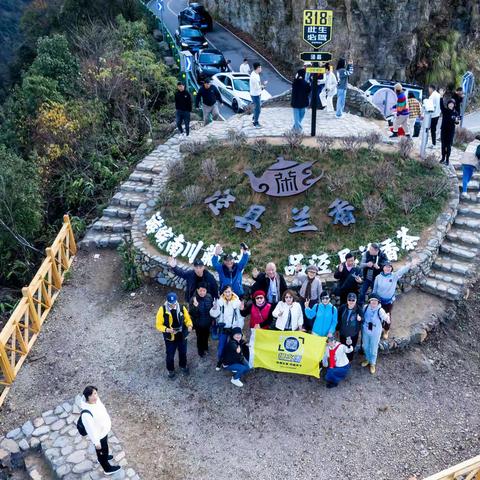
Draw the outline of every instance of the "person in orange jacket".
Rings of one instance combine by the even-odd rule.
[[[180,368],[185,375],[189,375],[189,370],[187,366],[187,336],[192,330],[193,324],[190,315],[186,306],[180,306],[176,293],[170,292],[167,296],[166,302],[159,308],[156,318],[156,329],[163,333],[166,347],[166,365],[168,373],[168,378],[172,379],[176,377],[174,363],[175,354],[178,348],[179,356],[179,364]]]

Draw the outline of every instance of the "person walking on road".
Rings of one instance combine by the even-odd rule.
[[[392,108],[395,112],[395,117],[393,127],[393,132],[390,138],[398,137],[398,131],[400,127],[403,129],[405,136],[410,137],[409,122],[409,109],[408,104],[407,97],[403,88],[400,83],[396,83],[394,87],[395,92],[397,97],[397,102]]]
[[[176,376],[175,372],[174,361],[176,351],[178,350],[179,356],[179,364],[181,371],[186,375],[190,374],[187,365],[187,342],[186,337],[192,330],[193,325],[190,315],[186,306],[181,306],[178,301],[176,293],[172,292],[167,294],[166,301],[158,310],[156,318],[156,329],[163,333],[166,349],[166,366],[168,373],[168,378],[172,379]]]
[[[346,98],[346,94],[348,86],[348,77],[353,74],[353,62],[350,60],[347,65],[344,58],[340,58],[337,64],[337,68],[336,75],[338,79],[337,92],[336,118],[341,118],[345,107]]]
[[[431,115],[431,122],[430,126],[431,136],[431,141],[432,143],[429,148],[436,148],[437,129],[437,125],[440,117],[441,112],[441,108],[440,104],[441,100],[441,95],[437,90],[435,85],[431,85],[428,87],[429,93],[429,100],[431,100],[433,104],[434,109]]]
[[[211,85],[209,77],[204,82],[203,86],[198,90],[195,103],[196,108],[198,108],[200,104],[200,99],[202,102],[202,106],[204,125],[210,124],[210,114],[214,120],[218,120],[220,114],[219,111],[219,103],[221,103],[221,97],[219,92],[216,86]]]
[[[468,198],[468,185],[473,175],[475,170],[479,170],[480,152],[480,142],[476,140],[470,143],[469,143],[465,151],[462,156],[462,180],[463,184],[462,189],[462,198]],[[480,198],[480,192],[478,192],[476,197]]]
[[[240,66],[239,68],[239,72],[243,74],[250,75],[251,69],[251,68],[249,64],[248,59],[244,58],[243,62]]]
[[[327,63],[325,66],[326,71],[324,75],[324,87],[320,94],[320,99],[323,106],[326,106],[327,113],[334,112],[333,102],[333,98],[337,93],[337,85],[338,83],[337,78],[331,66]]]
[[[182,124],[184,124],[185,128],[185,135],[189,136],[190,128],[190,117],[192,110],[192,101],[190,93],[185,89],[185,85],[181,82],[177,82],[177,91],[175,94],[176,122],[177,128],[182,136],[184,135]]]
[[[261,110],[261,94],[267,82],[262,82],[260,76],[262,69],[261,64],[257,62],[253,64],[253,70],[250,76],[250,94],[254,107],[253,120],[253,124],[255,128],[261,128],[259,121],[260,114]]]
[[[121,466],[112,466],[108,461],[113,459],[113,455],[109,455],[108,436],[111,429],[111,419],[104,405],[98,395],[98,389],[94,386],[88,386],[84,388],[81,406],[82,412],[80,417],[89,438],[95,447],[97,458],[104,471],[105,475],[111,476],[120,470]]]
[[[449,165],[449,159],[454,138],[456,125],[460,123],[458,114],[455,108],[455,99],[448,99],[446,106],[444,104],[444,99],[439,100],[442,113],[441,136],[441,164]]]
[[[293,115],[294,123],[292,129],[297,133],[302,133],[303,131],[302,122],[307,108],[309,104],[309,97],[311,88],[310,86],[301,74],[303,71],[302,69],[292,82],[291,105],[293,109]]]

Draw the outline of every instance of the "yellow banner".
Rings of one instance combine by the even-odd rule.
[[[253,329],[250,341],[250,365],[255,368],[263,368],[275,371],[289,373],[294,373],[313,376],[319,379],[319,365],[324,355],[326,344],[326,337],[321,337],[297,331],[293,332],[289,331],[275,331],[259,329]]]

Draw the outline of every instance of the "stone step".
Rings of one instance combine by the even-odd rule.
[[[440,254],[436,259],[432,266],[436,270],[470,276],[474,274],[474,267],[468,262],[459,260],[450,256],[445,254]]]
[[[87,232],[83,239],[79,243],[79,247],[82,249],[89,250],[97,248],[115,248],[123,242],[122,236],[118,234],[109,234],[92,230]]]
[[[132,226],[131,221],[127,220],[123,220],[106,216],[102,216],[98,221],[93,224],[92,229],[96,231],[102,231],[108,233],[124,233],[130,231]]]
[[[120,191],[115,194],[112,198],[111,203],[112,206],[117,206],[138,207],[142,203],[144,203],[147,197],[143,193],[129,192],[124,192]]]
[[[463,176],[463,170],[461,164],[459,164],[458,167],[454,166],[455,168],[456,174],[459,179],[462,180]],[[475,171],[471,179],[472,180],[476,180],[476,181],[480,180],[480,173]]]
[[[477,180],[472,180],[468,183],[467,187],[467,191],[479,191],[480,185],[479,181]],[[460,191],[461,190],[463,186],[461,178],[458,183],[459,187]]]
[[[463,288],[466,284],[466,276],[462,275],[451,273],[444,272],[436,270],[431,270],[426,278],[432,278],[430,279],[441,281],[445,283],[449,284],[453,287],[458,288]]]
[[[461,204],[475,204],[480,202],[480,195],[476,196],[479,192],[472,191],[474,192],[467,192],[465,195],[463,194],[460,195],[460,200]]]
[[[420,286],[420,289],[428,293],[453,301],[458,300],[463,297],[463,290],[452,286],[449,284],[439,280],[432,279],[427,277],[426,281]]]
[[[476,218],[468,216],[462,214],[458,214],[454,221],[454,225],[457,226],[464,227],[462,228],[475,231],[479,231],[480,227],[480,218]]]
[[[103,210],[103,215],[108,217],[124,219],[132,219],[135,213],[136,209],[135,207],[124,207],[114,206],[110,206]]]
[[[136,165],[135,170],[143,172],[152,172],[153,169],[157,166],[158,160],[149,160],[143,159],[140,163]]]
[[[458,207],[458,213],[462,215],[471,217],[480,218],[480,205],[473,205],[469,203],[463,202],[461,202]]]
[[[143,171],[134,171],[129,177],[128,181],[143,183],[148,185],[152,184],[154,179],[157,175],[152,173],[147,173]]]
[[[120,186],[120,191],[127,192],[144,193],[148,191],[149,187],[145,184],[139,182],[133,181],[124,181]]]
[[[480,249],[473,247],[469,247],[462,245],[445,240],[440,247],[440,251],[443,253],[456,258],[470,262],[474,261],[478,254]]]
[[[469,246],[480,247],[480,235],[475,232],[468,230],[464,230],[460,228],[456,228],[454,227],[447,233],[446,238],[451,241],[461,245],[465,245]]]

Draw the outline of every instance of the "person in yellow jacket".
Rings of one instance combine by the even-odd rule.
[[[189,370],[187,366],[187,342],[186,337],[192,330],[193,324],[186,306],[180,306],[176,293],[170,292],[167,296],[166,302],[159,308],[156,318],[156,329],[163,333],[166,347],[166,365],[168,373],[168,377],[172,379],[176,377],[174,363],[175,354],[178,348],[179,358],[179,364],[180,368],[185,375],[189,375]]]

